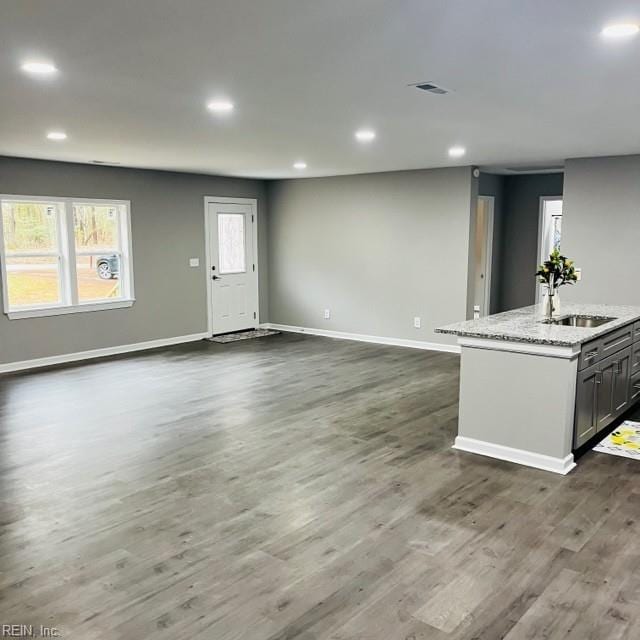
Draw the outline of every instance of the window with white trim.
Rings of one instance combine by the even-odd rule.
[[[130,306],[134,301],[130,227],[130,202],[110,200],[16,196],[0,196],[2,223],[0,227],[0,251],[4,311],[11,319],[114,308]]]

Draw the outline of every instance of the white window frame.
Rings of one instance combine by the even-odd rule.
[[[54,203],[62,205],[56,226],[58,237],[58,250],[49,252],[22,252],[25,256],[46,255],[59,258],[59,270],[60,302],[53,304],[33,305],[10,309],[8,293],[8,284],[3,225],[0,219],[0,269],[2,281],[2,292],[4,313],[11,319],[17,319],[50,316],[131,307],[135,301],[132,252],[131,221],[131,202],[126,200],[90,198],[56,197],[0,194],[0,209],[3,202],[29,202]],[[122,289],[122,297],[115,300],[103,301],[99,300],[80,302],[78,296],[76,265],[76,255],[94,255],[94,251],[82,251],[76,252],[73,221],[73,208],[74,204],[94,204],[108,206],[124,207],[125,214],[118,216],[120,243],[120,250],[109,252],[118,254],[120,258],[120,270],[119,277]]]

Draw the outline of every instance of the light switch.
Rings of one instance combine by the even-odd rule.
[[[198,267],[199,265],[199,258],[190,258],[189,261],[189,266],[192,267]]]

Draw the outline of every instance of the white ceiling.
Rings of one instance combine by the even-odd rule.
[[[329,175],[465,164],[496,166],[559,164],[566,157],[640,153],[640,36],[626,41],[608,42],[599,35],[603,25],[614,20],[640,20],[640,2],[605,0],[2,0],[0,11],[0,154],[85,162],[99,160],[133,166],[266,178]],[[18,69],[22,60],[35,58],[52,59],[60,70],[54,80],[30,78]],[[207,101],[216,97],[230,97],[237,106],[231,117],[218,119],[206,110]],[[455,91],[447,96],[433,96],[406,85],[431,79]],[[363,125],[377,130],[376,142],[365,146],[354,141],[353,132]],[[466,158],[450,161],[446,150],[455,143],[468,147]],[[69,134],[65,142],[48,141],[45,133],[60,128]],[[291,168],[295,160],[305,160],[309,168],[302,173]]]

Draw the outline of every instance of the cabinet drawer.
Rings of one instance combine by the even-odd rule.
[[[639,371],[630,378],[629,385],[629,393],[630,403],[633,403],[640,399],[640,371]]]
[[[634,342],[639,341],[640,341],[640,320],[634,323]]]
[[[603,358],[613,354],[629,346],[633,343],[633,325],[630,324],[601,338],[601,355]]]
[[[582,370],[598,362],[602,357],[602,339],[598,339],[583,345],[579,360],[578,369]]]

